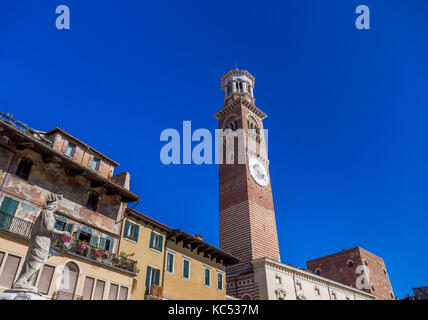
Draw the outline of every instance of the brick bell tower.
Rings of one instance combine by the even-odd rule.
[[[263,120],[268,116],[255,106],[253,91],[255,84],[255,78],[248,71],[235,69],[230,71],[221,78],[221,87],[224,92],[224,107],[213,116],[219,121],[219,128],[235,134],[235,138],[232,138],[234,147],[227,147],[227,138],[222,136],[219,140],[219,204],[220,248],[241,259],[241,262],[227,269],[227,276],[252,273],[251,260],[266,257],[280,262],[279,247],[270,179],[265,136],[263,126]],[[242,136],[245,143],[239,142]]]

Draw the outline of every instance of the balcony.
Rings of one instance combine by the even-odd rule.
[[[65,237],[55,236],[52,242],[52,247],[57,250],[81,257],[98,263],[110,267],[117,268],[123,271],[131,273],[135,275],[137,272],[137,261],[130,259],[127,255],[123,254],[115,254],[109,251],[96,247],[91,246],[85,242],[77,240],[73,238],[69,238]]]
[[[158,285],[152,284],[145,297],[145,300],[162,300],[163,296],[163,287]]]
[[[19,237],[23,239],[29,239],[31,234],[32,223],[8,214],[0,212],[0,231],[2,231]]]
[[[52,240],[51,247],[60,253],[65,253],[83,258],[89,261],[98,263],[99,264],[135,275],[138,271],[137,266],[137,261],[130,259],[130,257],[124,254],[115,254],[106,250],[94,247],[73,238],[54,236]],[[0,213],[0,231],[13,235],[26,240],[29,240],[33,223],[4,213]]]

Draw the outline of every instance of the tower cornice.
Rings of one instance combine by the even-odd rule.
[[[242,99],[244,100],[239,100],[232,102],[224,107],[214,115],[214,118],[218,120],[228,113],[233,110],[240,105],[244,105],[244,106],[255,114],[262,120],[268,117],[267,116],[267,115],[253,104],[247,100]]]

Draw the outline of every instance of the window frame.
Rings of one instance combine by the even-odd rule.
[[[152,230],[150,234],[150,246],[149,244],[150,249],[156,252],[161,253],[163,252],[164,240],[164,236],[161,234],[153,230]],[[154,246],[153,243],[154,242],[156,237],[158,237],[160,243],[161,236],[162,238],[162,244],[158,247]]]
[[[31,176],[33,165],[34,167],[34,162],[31,160],[27,158],[23,157],[24,158],[20,158],[17,169],[16,170],[14,176],[20,179],[25,181],[29,181],[29,180]],[[18,172],[20,168],[20,166],[23,161],[27,161],[32,164],[31,165],[28,172],[27,177],[23,177],[20,175],[18,175]]]
[[[165,271],[170,274],[174,275],[175,269],[175,259],[176,253],[169,250],[167,250],[166,255]],[[168,255],[171,255],[172,257],[172,271],[169,271],[168,268]]]
[[[204,286],[208,288],[211,288],[211,270],[212,268],[208,266],[204,266]],[[208,281],[209,279],[208,284],[206,282],[207,278],[206,277],[206,272],[208,269],[208,276],[209,274]]]
[[[190,280],[191,276],[191,259],[187,257],[185,257],[183,255],[182,272],[182,278],[186,280]],[[185,265],[185,261],[188,262],[188,277],[185,277],[184,273],[185,269],[184,267]]]
[[[65,156],[66,154],[66,156],[71,158],[72,156],[73,158],[73,155],[76,149],[77,145],[76,145],[72,143],[68,143],[67,147],[64,153]],[[71,150],[70,154],[68,154],[68,150],[70,149]]]
[[[220,291],[224,291],[224,272],[218,271],[217,269],[217,290]],[[219,278],[221,275],[221,288],[219,288]]]

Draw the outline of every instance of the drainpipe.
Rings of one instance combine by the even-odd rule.
[[[297,294],[297,290],[295,278],[295,272],[293,272],[293,282],[295,291],[296,301],[298,296]]]
[[[166,261],[167,246],[168,240],[166,236],[165,238],[164,252],[163,256],[162,273],[162,289],[163,287],[162,292],[164,288],[165,267],[167,266],[165,265]],[[162,298],[163,300],[163,297]]]

